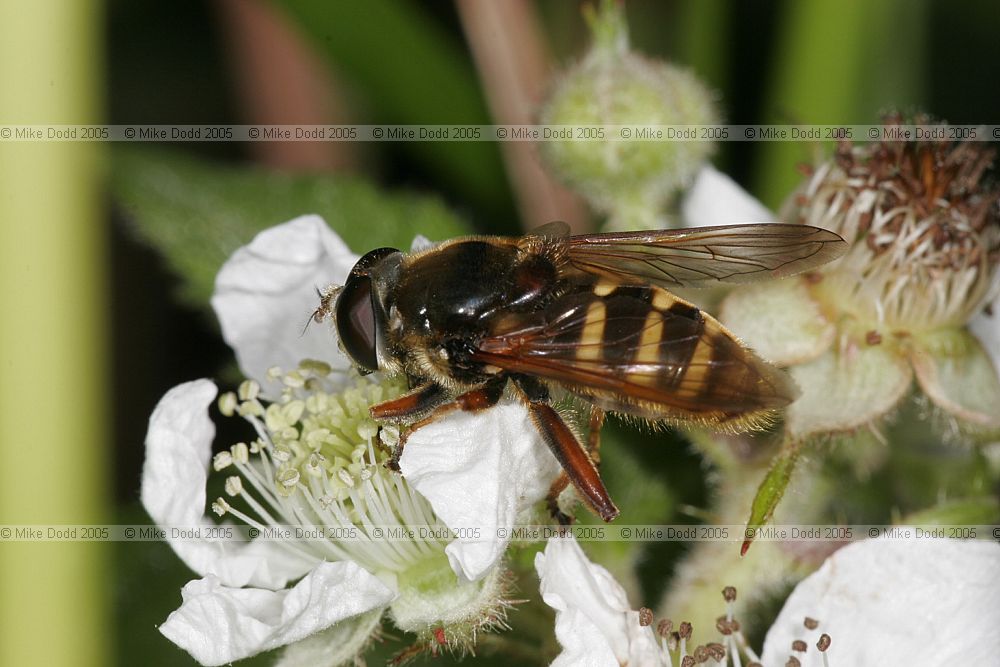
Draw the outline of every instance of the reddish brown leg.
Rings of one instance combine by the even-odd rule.
[[[552,407],[544,403],[530,402],[528,408],[533,421],[565,472],[569,482],[571,482],[591,509],[605,521],[610,521],[617,517],[619,512],[602,482],[596,466],[575,436]]]
[[[447,398],[447,392],[441,387],[434,383],[425,383],[402,395],[375,405],[370,408],[370,416],[377,421],[400,422],[422,418],[444,402]]]
[[[558,521],[562,526],[568,526],[573,523],[574,517],[566,514],[562,511],[559,505],[559,497],[570,483],[569,476],[562,470],[550,487],[546,500],[550,515]]]
[[[399,471],[398,463],[403,451],[408,434],[434,421],[444,415],[457,410],[476,412],[494,406],[501,399],[506,380],[489,383],[481,387],[464,393],[458,396],[452,401],[439,406],[429,415],[412,424],[401,436],[399,442],[392,456],[386,465],[393,470]],[[375,409],[387,404],[383,403],[372,407],[373,418],[378,419],[374,413]]]

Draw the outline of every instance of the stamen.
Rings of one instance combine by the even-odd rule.
[[[249,459],[248,447],[246,443],[240,442],[232,446],[230,450],[233,461],[239,463],[247,463]]]
[[[230,451],[223,451],[216,453],[213,457],[213,469],[217,472],[229,467],[233,462],[233,458]]]
[[[245,401],[254,400],[258,398],[260,391],[260,385],[256,382],[252,380],[244,380],[238,387],[237,393],[240,400]]]
[[[242,483],[242,478],[238,476],[231,476],[226,479],[224,488],[227,494],[232,497],[240,494],[243,490]]]
[[[829,660],[826,652],[829,648],[831,644],[831,637],[824,632],[819,639],[816,645],[822,656],[823,663],[824,667],[829,667]]]
[[[235,413],[237,406],[237,400],[236,395],[232,392],[225,392],[219,396],[218,403],[218,409],[223,416],[232,417]]]
[[[716,642],[713,642],[706,645],[706,650],[710,658],[718,662],[722,662],[726,659],[727,651],[725,647],[721,644]]]

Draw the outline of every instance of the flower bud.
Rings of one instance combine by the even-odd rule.
[[[617,129],[605,128],[603,134],[581,135],[542,144],[544,156],[554,172],[587,199],[594,208],[610,216],[608,227],[623,229],[662,227],[662,209],[676,191],[687,184],[714,148],[710,142],[666,140],[647,140],[637,137],[639,126],[712,124],[718,120],[711,93],[692,73],[667,63],[649,59],[629,50],[624,16],[618,2],[603,2],[600,9],[587,15],[595,43],[581,61],[562,74],[541,111],[541,122],[546,125],[599,126],[628,126],[630,136],[619,138]]]

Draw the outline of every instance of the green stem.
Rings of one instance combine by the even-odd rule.
[[[0,339],[0,524],[62,524],[99,523],[107,520],[106,330],[106,239],[99,187],[102,147],[94,142],[6,141],[0,136],[0,301],[3,305]],[[5,543],[0,549],[0,665],[104,665],[109,663],[109,596],[105,545],[92,542],[35,541]],[[81,0],[77,2],[3,3],[0,15],[0,124],[93,123],[98,119],[101,28],[104,18],[100,0]]]

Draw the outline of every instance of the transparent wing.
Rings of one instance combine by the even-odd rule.
[[[726,226],[574,236],[569,238],[569,262],[578,269],[619,282],[645,282],[667,288],[709,286],[716,282],[744,283],[792,275],[815,268],[843,255],[849,246],[838,234],[824,229],[798,224],[766,223]]]

